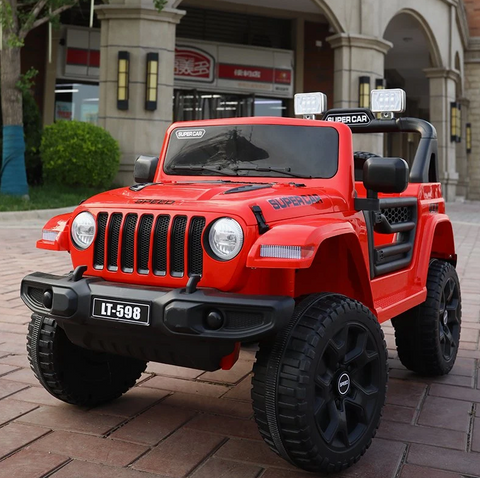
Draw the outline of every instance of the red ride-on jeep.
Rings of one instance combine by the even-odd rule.
[[[39,272],[24,277],[21,296],[33,313],[28,335],[28,354],[34,374],[52,395],[73,405],[92,406],[118,397],[136,383],[148,360],[205,370],[228,369],[235,364],[242,341],[260,341],[255,365],[252,394],[254,413],[262,437],[275,452],[299,467],[312,471],[338,471],[355,463],[368,448],[377,429],[385,400],[387,381],[387,352],[380,323],[392,319],[400,360],[409,369],[424,375],[448,374],[456,359],[460,336],[461,302],[453,234],[438,179],[436,130],[426,121],[409,118],[393,119],[393,112],[404,111],[405,95],[401,90],[378,90],[372,93],[372,110],[328,110],[322,120],[278,118],[238,118],[173,124],[169,129],[159,158],[140,157],[135,164],[135,185],[100,194],[80,204],[73,213],[54,217],[45,227],[38,248],[70,251],[74,270],[63,277]],[[417,133],[421,137],[411,171],[404,160],[352,152],[352,133]],[[324,113],[322,93],[297,96],[297,109],[311,116]]]

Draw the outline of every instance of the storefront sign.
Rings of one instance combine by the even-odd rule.
[[[253,67],[241,65],[221,64],[219,67],[219,72],[218,77],[223,79],[255,81],[267,83],[272,83],[274,74],[274,70],[271,68],[257,67]]]
[[[99,76],[100,58],[100,30],[88,29],[77,27],[68,27],[65,31],[65,44],[59,46],[60,55],[63,49],[64,66],[56,77],[63,78],[73,78],[78,79],[80,78],[92,81],[98,81]]]
[[[175,51],[174,76],[176,80],[203,82],[210,83],[214,81],[215,71],[215,60],[210,54],[198,48],[185,46],[178,46]]]
[[[71,47],[67,47],[66,60],[67,65],[91,66],[99,69],[100,63],[100,51],[96,50],[89,50]]]
[[[235,45],[219,44],[211,42],[195,42],[179,39],[175,51],[175,87],[181,87],[194,88],[221,93],[241,93],[245,94],[260,93],[278,97],[291,98],[293,94],[293,51]]]

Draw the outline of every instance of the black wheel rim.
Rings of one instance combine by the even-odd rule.
[[[441,351],[444,359],[449,362],[454,356],[459,344],[460,323],[459,310],[460,303],[459,296],[459,289],[455,280],[449,276],[443,288],[440,301],[439,314],[438,318],[439,322],[439,335]]]
[[[381,357],[375,340],[372,333],[363,325],[358,323],[347,323],[330,338],[317,365],[315,377],[315,396],[314,417],[320,433],[326,444],[333,449],[340,451],[350,448],[358,442],[367,430],[377,409],[381,393]],[[347,386],[347,377],[350,382]]]

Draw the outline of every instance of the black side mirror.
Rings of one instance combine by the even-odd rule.
[[[139,156],[136,160],[134,168],[134,181],[137,183],[149,183],[153,182],[158,164],[159,158],[150,156]]]
[[[389,158],[373,157],[366,160],[363,166],[363,182],[366,189],[376,192],[391,193],[401,193],[407,188],[409,176],[409,167],[405,160],[401,158],[395,157]]]

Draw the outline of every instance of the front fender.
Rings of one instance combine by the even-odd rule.
[[[59,251],[69,251],[70,249],[69,233],[70,227],[70,221],[73,213],[67,213],[65,214],[59,215],[52,218],[44,225],[42,232],[42,239],[36,242],[36,248]],[[50,233],[51,241],[48,237],[46,233]]]
[[[352,233],[355,234],[354,228],[350,222],[343,220],[333,219],[331,218],[293,224],[281,224],[272,226],[272,228],[264,234],[260,236],[250,249],[247,259],[246,267],[255,268],[303,269],[310,267],[321,244],[325,240],[335,236]],[[300,246],[301,258],[289,259],[274,257],[261,257],[261,249],[263,245],[276,246]]]

